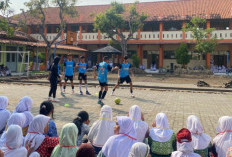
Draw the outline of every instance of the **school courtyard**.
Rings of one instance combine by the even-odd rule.
[[[186,120],[188,116],[193,114],[199,117],[205,129],[205,132],[209,134],[213,137],[216,135],[216,128],[219,117],[227,115],[232,117],[232,94],[228,92],[227,93],[217,92],[208,92],[186,91],[163,90],[159,90],[139,88],[134,89],[135,98],[130,98],[129,89],[124,87],[117,90],[114,97],[109,95],[113,88],[109,88],[109,92],[106,97],[105,104],[110,105],[113,109],[114,117],[118,115],[127,115],[130,107],[133,105],[139,105],[143,111],[146,122],[151,126],[156,114],[160,112],[163,112],[167,114],[169,121],[170,128],[173,128],[176,133],[181,127],[186,127]],[[87,110],[90,116],[91,124],[99,117],[100,107],[97,103],[97,93],[99,89],[98,86],[90,86],[89,89],[93,96],[80,96],[78,86],[76,86],[76,94],[71,94],[71,87],[67,87],[67,93],[65,98],[60,95],[60,90],[58,87],[58,98],[62,101],[59,103],[54,103],[55,109],[55,121],[59,132],[64,124],[72,121],[80,110]],[[9,97],[9,103],[8,110],[13,111],[20,98],[26,95],[32,97],[33,101],[32,114],[37,115],[39,111],[39,107],[41,102],[47,99],[49,88],[48,84],[43,84],[1,83],[0,88],[0,94]],[[113,102],[116,97],[121,98],[121,104],[117,105]],[[64,104],[69,104],[69,107],[65,107]]]

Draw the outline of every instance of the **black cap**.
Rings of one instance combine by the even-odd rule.
[[[104,56],[103,59],[104,61],[109,60],[109,57],[108,56]]]
[[[124,56],[124,60],[127,60],[128,58],[128,56]]]

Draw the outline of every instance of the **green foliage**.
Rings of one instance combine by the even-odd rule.
[[[191,23],[187,23],[185,28],[183,28],[183,31],[188,32],[186,31],[191,31],[193,36],[194,41],[196,42],[195,47],[196,52],[202,54],[208,53],[212,53],[214,51],[215,47],[217,44],[217,40],[215,36],[211,36],[209,39],[210,33],[216,29],[212,28],[205,28],[206,20],[198,17],[194,17],[190,22]]]
[[[120,44],[116,43],[112,40],[110,40],[109,42],[109,46],[110,45],[115,48],[121,51],[122,50]]]
[[[177,63],[182,65],[182,67],[186,67],[184,66],[187,65],[190,61],[190,56],[188,54],[188,49],[187,44],[183,43],[181,43],[181,45],[179,47],[176,51],[175,56]]]
[[[134,66],[137,68],[139,68],[140,59],[139,58],[136,54],[135,54],[131,56],[132,61]]]

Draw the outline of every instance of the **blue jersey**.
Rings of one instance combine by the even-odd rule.
[[[79,73],[86,73],[87,69],[87,63],[83,63],[81,62],[77,65],[79,65]]]
[[[74,70],[75,65],[74,61],[68,61],[68,60],[64,63],[65,69],[65,76],[73,76],[74,72],[73,70]]]
[[[108,63],[104,62],[102,62],[97,65],[98,73],[98,79],[100,83],[107,83],[108,81],[107,77],[108,73],[109,70],[110,72],[112,68],[111,67]]]
[[[129,71],[131,67],[131,64],[130,63],[124,64],[126,63],[122,63],[119,68],[120,68],[120,76],[121,78],[125,78],[125,77],[129,76]]]

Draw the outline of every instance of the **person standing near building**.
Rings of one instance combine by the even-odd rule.
[[[79,81],[80,95],[83,95],[82,88],[82,82],[84,79],[86,90],[86,95],[91,95],[88,90],[87,77],[87,72],[86,74],[87,70],[87,63],[85,61],[85,57],[83,56],[79,57],[81,58],[81,60],[77,66],[79,70],[79,74],[78,79]]]
[[[133,74],[133,73],[131,69],[131,65],[128,61],[128,56],[125,56],[124,59],[123,63],[120,66],[119,64],[118,77],[118,81],[113,90],[111,95],[114,95],[114,93],[116,89],[119,85],[125,83],[123,82],[127,81],[125,82],[130,84],[130,89],[131,97],[134,97],[133,92],[133,86],[132,81],[129,74],[131,71],[132,76]]]
[[[63,92],[65,93],[66,85],[68,80],[70,80],[72,89],[72,93],[74,93],[74,85],[73,80],[75,76],[75,65],[76,65],[74,61],[72,60],[72,56],[73,55],[69,54],[67,56],[67,61],[64,62],[64,69],[65,79]]]
[[[113,68],[108,64],[109,62],[109,58],[105,56],[103,59],[103,62],[99,63],[94,69],[94,77],[95,79],[97,74],[96,71],[98,71],[98,78],[101,89],[100,89],[99,93],[98,97],[99,95],[98,105],[99,103],[102,107],[104,104],[102,101],[105,97],[107,93],[108,89],[108,78],[107,78],[109,70],[110,71],[112,71],[118,68],[118,67]]]

